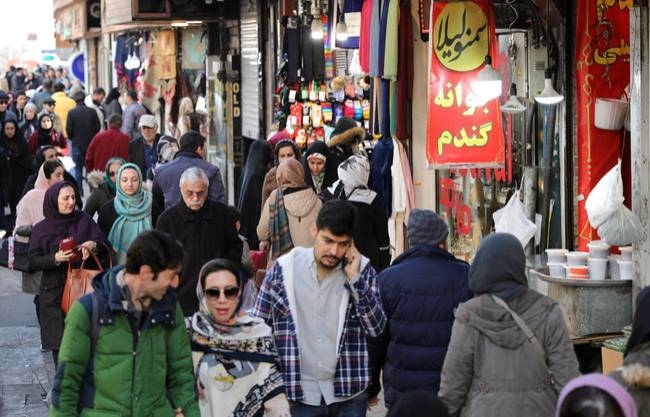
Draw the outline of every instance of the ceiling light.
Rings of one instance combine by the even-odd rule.
[[[564,96],[558,93],[553,86],[552,77],[552,72],[548,67],[545,71],[544,89],[542,91],[535,99],[538,103],[548,105],[558,104],[564,100]]]
[[[187,22],[172,22],[171,25],[173,27],[181,28],[189,26]]]
[[[485,58],[485,66],[480,70],[472,84],[472,89],[477,100],[483,104],[502,95],[503,82],[502,84],[501,76],[492,66],[491,56],[488,54]]]
[[[314,16],[311,25],[311,35],[312,39],[323,39],[323,24],[321,19],[320,16]]]
[[[512,83],[510,88],[508,100],[500,107],[501,112],[509,114],[517,114],[525,112],[526,108],[525,104],[522,104],[517,97],[516,88],[516,84]]]
[[[336,28],[336,39],[340,41],[344,41],[348,39],[348,34],[347,27],[346,23],[342,20],[337,23]]]

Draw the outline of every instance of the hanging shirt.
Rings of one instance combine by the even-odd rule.
[[[361,23],[359,43],[359,59],[361,68],[364,73],[370,73],[370,44],[372,16],[372,12],[374,0],[365,0],[363,3],[361,15]]]
[[[379,50],[378,46],[380,38],[380,18],[381,0],[371,0],[371,4],[372,10],[371,9],[370,38],[370,49],[369,54],[370,76],[375,77],[380,75],[379,58]]]
[[[386,32],[385,43],[384,62],[383,77],[387,79],[394,80],[397,78],[398,58],[398,30],[400,17],[399,8],[399,0],[387,0],[388,6],[386,21]]]

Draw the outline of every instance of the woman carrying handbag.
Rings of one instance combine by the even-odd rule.
[[[31,236],[29,253],[31,268],[35,270],[42,270],[43,274],[39,289],[41,328],[41,341],[44,349],[52,351],[55,364],[56,363],[64,325],[64,314],[60,307],[68,269],[68,262],[76,263],[90,256],[90,252],[107,245],[108,241],[95,222],[86,214],[77,208],[74,187],[65,181],[53,185],[46,191],[43,206],[44,220],[34,225]]]

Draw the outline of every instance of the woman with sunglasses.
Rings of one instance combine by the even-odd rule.
[[[95,181],[97,185],[90,195],[82,210],[92,217],[109,201],[113,200],[116,195],[116,179],[117,173],[120,168],[126,161],[120,157],[111,157],[106,164],[104,174],[101,178],[97,178]],[[87,180],[90,184],[95,177],[94,172],[100,173],[102,171],[92,171],[87,174]]]
[[[202,417],[252,416],[289,417],[289,405],[285,394],[284,382],[275,361],[276,353],[271,329],[260,319],[251,317],[240,311],[243,284],[236,265],[226,259],[217,259],[207,262],[200,271],[197,292],[201,309],[191,318],[193,360],[199,395],[199,404]]]
[[[104,204],[100,210],[97,223],[102,231],[107,235],[110,242],[117,255],[117,260],[120,264],[126,262],[126,253],[133,240],[142,232],[152,228],[151,212],[152,202],[151,194],[143,189],[143,178],[138,165],[131,163],[126,163],[117,171],[116,190],[116,195],[114,199]]]

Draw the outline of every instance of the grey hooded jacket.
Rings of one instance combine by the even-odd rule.
[[[448,408],[451,416],[476,417],[542,417],[553,416],[559,392],[568,381],[579,374],[578,363],[559,307],[553,299],[526,288],[521,295],[508,302],[511,309],[520,315],[536,336],[546,352],[544,359],[539,351],[526,337],[509,312],[499,305],[487,294],[478,296],[459,306],[453,327],[451,339],[442,371],[439,395]]]

